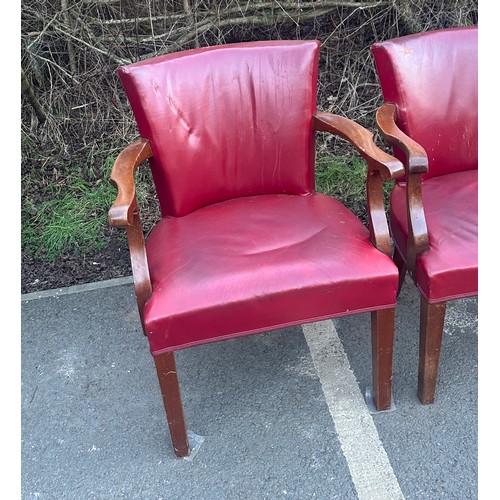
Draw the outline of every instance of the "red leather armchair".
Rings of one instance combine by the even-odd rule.
[[[373,394],[376,407],[381,411],[391,406],[392,354],[398,271],[390,257],[391,245],[383,203],[382,180],[395,178],[404,172],[402,163],[374,146],[371,133],[346,118],[316,111],[319,42],[315,41],[274,41],[235,44],[184,51],[131,64],[118,70],[138,126],[140,138],[118,155],[110,178],[118,189],[117,199],[109,211],[109,224],[127,229],[138,308],[155,363],[176,456],[187,456],[189,448],[173,352],[188,347],[358,312],[372,311]],[[314,131],[336,134],[350,142],[368,162],[367,185],[370,231],[343,204],[314,190]],[[161,209],[162,216],[145,243],[134,189],[134,171],[145,159],[149,162]]]
[[[390,207],[390,227],[395,246],[394,259],[400,270],[400,288],[408,269],[421,294],[420,342],[418,394],[421,403],[428,404],[434,401],[447,300],[478,295],[478,77],[477,26],[440,30],[403,37],[374,44],[372,50],[385,102],[377,112],[377,122],[382,135],[394,148],[395,155],[405,162],[406,176],[402,182],[398,182],[391,194]]]

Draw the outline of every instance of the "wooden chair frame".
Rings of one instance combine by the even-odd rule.
[[[387,180],[393,180],[404,174],[404,168],[401,162],[379,149],[373,141],[372,133],[349,119],[328,113],[318,112],[313,116],[313,130],[338,135],[352,144],[366,161],[368,169],[366,183],[368,217],[371,242],[382,252],[391,257],[391,243],[384,205],[383,182]],[[153,155],[149,140],[141,138],[125,148],[118,156],[112,170],[111,181],[118,191],[117,197],[109,212],[109,224],[114,227],[124,227],[127,232],[135,290],[140,317],[142,323],[144,306],[151,295],[152,289],[148,268],[146,249],[136,196],[134,174],[138,166]],[[379,411],[390,409],[392,394],[392,366],[395,308],[391,308],[371,312],[372,332],[372,376],[374,404]],[[190,452],[178,378],[173,351],[154,357],[160,387],[175,454],[179,457],[186,457]]]

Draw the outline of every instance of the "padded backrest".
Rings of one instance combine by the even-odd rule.
[[[163,215],[182,216],[204,206],[236,197],[274,193],[305,194],[314,190],[314,136],[312,130],[312,117],[316,108],[319,41],[272,41],[238,43],[190,50],[153,58],[119,68],[118,72],[137,122],[140,135],[150,140],[154,156],[150,163]]]
[[[398,126],[407,134],[423,146],[427,153],[429,162],[429,173],[424,178],[465,170],[477,169],[478,157],[478,27],[465,27],[440,30],[402,37],[374,44],[372,49],[385,103],[396,103],[398,110]],[[395,151],[396,155],[402,160],[402,153]]]

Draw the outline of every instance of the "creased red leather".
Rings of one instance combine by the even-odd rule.
[[[397,269],[389,257],[379,251],[370,243],[368,231],[354,214],[337,201],[325,195],[316,193],[304,196],[288,195],[269,195],[239,198],[208,206],[183,217],[166,217],[154,228],[147,242],[147,251],[154,293],[144,308],[144,322],[153,355],[190,346],[346,314],[395,306],[398,280]]]
[[[182,216],[204,206],[235,197],[278,193],[305,194],[314,189],[314,139],[310,122],[316,108],[317,65],[319,41],[279,41],[239,43],[191,50],[157,57],[119,68],[118,72],[131,105],[141,136],[149,139],[154,155],[150,163],[163,216]]]
[[[478,170],[469,170],[431,178],[422,183],[422,194],[429,239],[429,252],[418,258],[416,268],[416,283],[430,303],[445,301],[457,298],[477,295],[478,291]],[[406,195],[405,185],[396,185],[391,194],[391,210],[390,225],[393,238],[400,251],[405,255],[407,234]]]
[[[423,179],[458,171],[477,169],[478,145],[478,27],[459,27],[411,35],[374,44],[371,49],[373,54],[385,102],[397,104],[398,119],[397,123],[400,129],[426,149],[429,162],[429,173],[423,175]],[[395,151],[396,156],[403,160],[401,151]]]

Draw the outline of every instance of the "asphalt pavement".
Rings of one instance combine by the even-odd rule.
[[[436,400],[433,405],[422,406],[417,398],[419,295],[408,277],[399,298],[396,316],[393,387],[395,407],[390,412],[371,413],[364,397],[371,380],[370,313],[365,313],[191,348],[178,352],[176,358],[188,428],[201,445],[191,460],[176,458],[172,450],[154,367],[146,339],[142,334],[131,280],[127,278],[21,296],[22,365],[21,412],[22,499],[257,499],[474,499],[478,497],[478,298],[450,301],[447,311]]]

